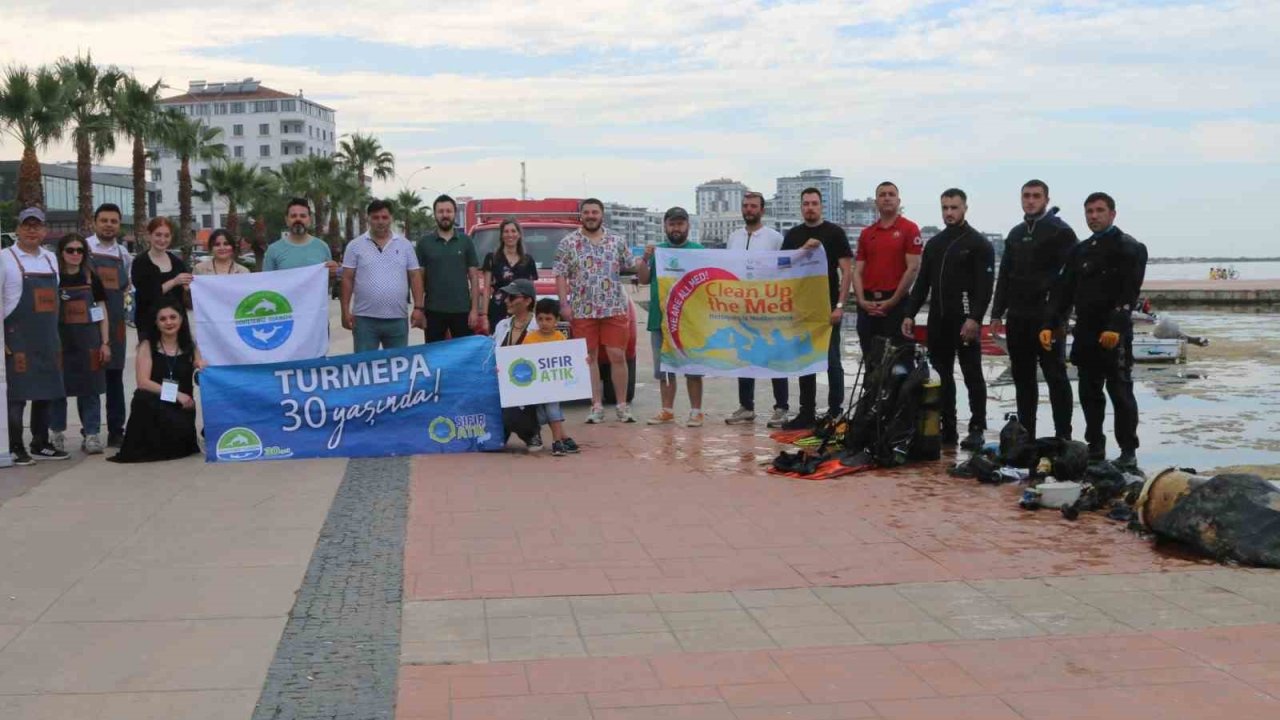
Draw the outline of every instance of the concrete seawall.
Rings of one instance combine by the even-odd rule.
[[[1280,305],[1280,280],[1224,280],[1180,281],[1147,281],[1141,293],[1157,308],[1184,305]]]

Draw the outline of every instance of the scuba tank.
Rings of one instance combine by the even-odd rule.
[[[920,460],[938,460],[941,456],[940,412],[942,395],[942,386],[940,377],[930,366],[929,377],[924,386],[916,438],[912,446],[912,458]]]

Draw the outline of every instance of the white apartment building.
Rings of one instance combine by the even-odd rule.
[[[696,187],[696,213],[700,216],[740,213],[743,196],[749,189],[743,183],[727,178],[722,178],[702,183]]]
[[[605,202],[604,225],[608,230],[624,238],[629,246],[642,247],[648,244],[658,244],[664,240],[662,212],[642,207],[626,205],[614,202]]]
[[[802,171],[798,176],[780,177],[776,179],[776,194],[767,210],[768,214],[773,217],[799,221],[802,216],[800,208],[800,193],[808,187],[816,187],[823,194],[824,218],[839,225],[845,221],[843,177],[832,176],[830,169],[812,169]]]
[[[336,110],[304,98],[301,91],[291,94],[262,86],[260,81],[249,78],[238,82],[208,83],[202,80],[191,81],[186,94],[161,100],[162,105],[177,108],[188,116],[198,118],[210,126],[222,129],[221,141],[226,145],[229,159],[264,169],[278,169],[303,156],[335,154],[337,142]],[[157,214],[170,216],[178,216],[178,182],[179,160],[171,151],[152,147],[158,158],[152,165],[150,178],[158,188]],[[197,199],[193,211],[196,229],[221,227],[225,222],[225,202],[203,203]],[[206,164],[193,162],[191,169],[193,183],[207,168]]]

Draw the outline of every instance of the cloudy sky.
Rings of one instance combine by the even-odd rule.
[[[514,197],[519,191],[519,161],[526,161],[533,196],[593,196],[652,207],[692,203],[695,184],[726,175],[771,194],[776,176],[824,166],[845,178],[846,198],[869,195],[881,178],[899,182],[908,215],[924,224],[938,223],[937,194],[953,184],[969,190],[971,223],[984,231],[1004,231],[1019,219],[1018,187],[1032,175],[1048,181],[1066,219],[1083,231],[1081,201],[1093,189],[1109,190],[1120,202],[1119,224],[1161,256],[1192,254],[1278,255],[1274,204],[1280,186],[1280,0],[1183,1],[1179,0],[717,0],[533,0],[384,0],[359,5],[337,0],[115,2],[0,0],[0,63],[38,64],[80,52],[183,89],[191,78],[216,81],[253,77],[276,89],[303,93],[338,110],[339,132],[374,132],[397,157],[402,177],[426,164],[411,183],[426,194],[465,183],[459,194]],[[70,159],[68,149],[56,146],[43,155],[50,160]],[[0,157],[17,158],[17,148],[0,142]]]

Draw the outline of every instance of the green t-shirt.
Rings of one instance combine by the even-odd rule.
[[[287,270],[323,264],[333,259],[329,245],[319,238],[309,235],[309,240],[302,244],[296,244],[287,238],[282,238],[269,245],[264,256],[262,271]]]
[[[472,297],[469,279],[469,271],[480,266],[473,242],[466,234],[455,230],[453,238],[447,241],[443,240],[434,232],[419,240],[416,245],[416,252],[419,264],[424,270],[425,286],[425,306],[427,311],[441,313],[468,313],[472,308]]]
[[[659,301],[658,277],[656,271],[656,254],[648,259],[650,273],[650,301],[647,325],[648,331],[655,332],[661,330],[661,317],[663,313],[663,307]],[[687,241],[679,246],[673,245],[667,240],[655,247],[671,249],[703,249],[702,245],[696,242]]]

